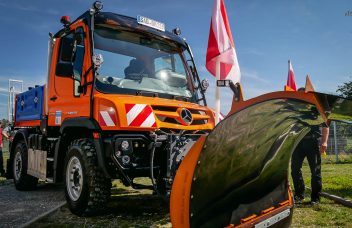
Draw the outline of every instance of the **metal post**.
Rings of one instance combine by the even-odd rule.
[[[10,103],[10,93],[11,95],[10,90],[10,79],[8,82],[8,87],[9,91],[7,92],[9,92],[8,97],[8,121],[10,121],[10,106],[11,108]]]
[[[14,109],[16,94],[22,92],[23,92],[23,81],[21,80],[9,79],[8,82],[8,120],[11,124],[14,120]],[[15,89],[19,87],[20,87],[19,90],[17,90]],[[16,84],[20,86],[15,87]]]
[[[339,162],[338,154],[337,139],[336,127],[336,123],[334,120],[333,124],[334,138],[334,149],[336,157],[336,162]]]
[[[220,96],[220,87],[217,86],[217,81],[220,80],[221,66],[220,60],[216,60],[216,80],[215,84],[216,88],[215,93],[215,124],[216,126],[219,122],[219,119],[221,107]]]

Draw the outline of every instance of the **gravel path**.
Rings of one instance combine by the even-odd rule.
[[[33,191],[17,191],[15,188],[13,182],[11,184],[0,186],[0,227],[20,227],[40,215],[65,202],[63,187],[61,186],[49,184],[43,184],[39,185],[37,189]]]

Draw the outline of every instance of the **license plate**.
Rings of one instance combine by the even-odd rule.
[[[281,212],[261,222],[255,225],[255,228],[264,228],[269,227],[285,218],[287,218],[290,214],[290,209],[288,209],[286,210]]]
[[[165,32],[165,24],[161,22],[156,21],[152,19],[142,16],[138,15],[137,17],[137,21],[138,23],[155,29]]]

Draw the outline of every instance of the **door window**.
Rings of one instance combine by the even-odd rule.
[[[74,89],[74,93],[75,97],[80,95],[79,86],[81,85],[84,60],[85,49],[84,42],[84,32],[82,27],[80,27],[76,30],[74,42],[73,57],[73,69]]]

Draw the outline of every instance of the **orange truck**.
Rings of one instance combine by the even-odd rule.
[[[11,144],[11,153],[7,169],[14,180],[16,189],[21,190],[34,189],[40,179],[50,183],[64,182],[66,199],[72,212],[79,215],[93,213],[103,208],[110,197],[111,179],[119,179],[126,185],[135,188],[152,188],[156,193],[167,196],[170,191],[177,168],[191,147],[199,137],[211,131],[214,126],[214,118],[212,110],[207,107],[204,93],[208,84],[206,80],[200,81],[190,48],[184,39],[180,37],[180,30],[166,31],[164,24],[142,16],[134,18],[101,11],[103,3],[96,1],[92,8],[72,22],[66,15],[60,19],[64,27],[54,35],[49,34],[49,49],[47,82],[45,86],[38,86],[16,96],[14,129],[16,133]],[[133,182],[135,177],[151,177],[153,186],[144,186]]]

